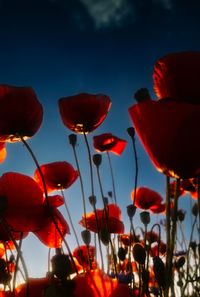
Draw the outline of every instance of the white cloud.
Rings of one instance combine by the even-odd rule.
[[[107,27],[114,26],[119,27],[123,25],[128,20],[132,22],[133,21],[135,17],[133,7],[130,2],[129,0],[81,0],[81,2],[85,7],[87,9],[88,13],[93,20],[96,28],[98,29],[103,27]]]

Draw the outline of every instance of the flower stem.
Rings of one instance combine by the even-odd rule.
[[[115,204],[117,204],[116,191],[115,185],[114,178],[113,170],[110,156],[109,152],[107,150],[107,154],[110,170],[111,174],[111,178],[112,182],[113,193]]]

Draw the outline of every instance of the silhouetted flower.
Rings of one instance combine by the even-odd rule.
[[[32,137],[38,130],[42,122],[43,116],[43,111],[42,106],[38,100],[36,95],[33,89],[29,87],[17,87],[6,85],[0,85],[0,107],[1,105],[0,114],[0,141],[6,141],[11,142],[16,141],[20,141],[20,136],[27,138]]]
[[[82,93],[72,96],[64,97],[59,100],[59,108],[62,120],[65,126],[71,130],[77,133],[87,133],[91,132],[97,128],[104,120],[111,106],[111,102],[110,98],[106,95],[100,94],[94,95],[92,94]]]
[[[71,186],[75,181],[78,177],[78,171],[74,169],[72,165],[67,162],[63,161],[64,162],[54,162],[41,165],[40,168],[44,176],[44,178],[46,186],[48,193],[61,189],[65,189]],[[36,181],[42,190],[44,189],[40,173],[39,172],[37,168],[34,174],[34,176],[35,181]]]
[[[119,138],[110,133],[103,133],[105,134],[98,135],[93,137],[93,144],[96,151],[101,152],[107,152],[105,151],[111,152],[117,155],[121,155],[125,148],[127,143],[127,141]]]

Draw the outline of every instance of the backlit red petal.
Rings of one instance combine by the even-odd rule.
[[[200,174],[200,161],[199,157],[200,145],[200,141],[198,137],[196,137],[196,132],[200,127],[199,116],[200,118],[200,105],[195,105],[187,103],[180,103],[173,100],[165,100],[163,99],[156,102],[151,100],[137,104],[131,107],[129,111],[133,124],[142,143],[155,167],[160,171],[170,176],[174,177],[189,178],[197,176]]]
[[[45,181],[48,193],[49,192],[50,192],[61,189],[65,189],[71,186],[75,181],[78,177],[78,171],[74,169],[72,165],[69,163],[64,161],[62,162],[54,162],[46,164],[40,166],[40,168],[44,176]],[[34,174],[34,178],[35,180],[41,188],[42,190],[44,189],[41,176],[38,170],[37,168]]]
[[[104,120],[111,106],[111,101],[109,97],[105,95],[101,94],[94,95],[92,94],[82,93],[72,96],[64,97],[59,100],[59,108],[62,120],[65,126],[71,130],[77,133],[83,133],[83,132],[87,133],[92,131],[96,129]]]
[[[29,87],[17,87],[5,85],[0,85],[0,107],[1,105],[0,114],[1,119],[0,124],[0,141],[19,141],[20,139],[18,135],[21,135],[25,137],[30,137],[34,135],[38,130],[42,122],[43,116],[43,111],[42,106],[38,100],[36,95],[33,89]]]
[[[101,152],[106,152],[106,151],[114,153],[118,155],[121,155],[125,148],[127,143],[126,140],[121,139],[115,136],[110,133],[106,133],[96,136],[93,137],[93,144],[96,151]]]
[[[183,102],[187,102],[200,103],[200,90],[199,86],[200,68],[200,52],[181,52],[177,53],[172,53],[165,56],[159,59],[156,63],[154,67],[153,80],[154,78],[154,88],[157,95],[159,99],[170,97],[178,100]]]

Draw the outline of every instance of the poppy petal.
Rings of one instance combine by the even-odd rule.
[[[106,95],[100,94],[94,95],[92,94],[83,93],[72,96],[64,97],[59,100],[59,108],[62,120],[65,126],[71,130],[77,133],[88,133],[96,129],[104,120],[111,106],[111,102],[110,98]]]

